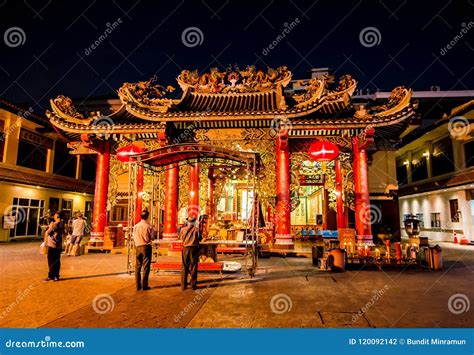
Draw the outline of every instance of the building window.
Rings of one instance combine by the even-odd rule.
[[[412,158],[412,163],[411,161],[412,166],[411,173],[413,182],[423,180],[428,178],[428,167],[427,160],[428,156],[425,149],[423,149],[413,153]]]
[[[0,158],[0,162],[3,162],[4,151],[5,145],[5,141],[6,137],[5,132],[4,121],[2,120],[0,120]]]
[[[458,200],[456,199],[451,199],[450,201],[449,199],[450,214],[451,222],[459,222],[460,220],[460,214]]]
[[[424,228],[424,218],[423,213],[416,213],[416,219],[420,221],[420,227],[423,228]]]
[[[11,210],[10,215],[15,217],[15,228],[10,231],[10,237],[27,236],[40,236],[41,232],[40,221],[43,217],[44,211],[44,200],[31,199],[25,198],[14,198]]]
[[[35,132],[21,128],[20,132],[18,150],[17,165],[38,170],[46,171],[47,155],[48,149],[53,149],[53,140]]]
[[[37,170],[46,171],[47,153],[47,149],[40,146],[37,146],[28,142],[22,141],[20,139],[18,147],[17,165]]]
[[[127,209],[128,211],[127,205],[115,205],[112,209],[110,215],[110,221],[115,222],[120,222],[127,221]]]
[[[431,213],[431,227],[434,228],[440,228],[441,226],[441,220],[440,213]]]
[[[433,176],[437,176],[449,173],[454,171],[454,160],[452,144],[451,138],[447,137],[435,143],[432,156],[432,166]]]
[[[93,205],[92,201],[86,201],[85,204],[84,217],[85,217],[87,221],[92,222],[92,205]]]
[[[64,219],[66,221],[67,221],[71,218],[72,214],[73,206],[73,200],[67,199],[63,199],[62,202],[62,207],[61,209],[63,213]]]
[[[396,164],[396,173],[399,186],[400,185],[404,185],[408,183],[407,164],[407,162],[403,159],[397,159]]]
[[[471,141],[464,144],[465,162],[465,166],[468,167],[473,167],[474,165],[474,140]]]
[[[69,154],[69,149],[67,148],[67,144],[61,141],[56,141],[54,149],[54,156],[53,173],[56,174],[73,178],[77,177],[76,176],[76,155]]]
[[[82,166],[80,179],[82,180],[89,181],[94,181],[96,177],[96,156],[91,154],[87,154],[89,155],[84,155],[81,157],[82,161]]]

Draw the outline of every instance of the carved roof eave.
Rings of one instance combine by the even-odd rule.
[[[363,128],[369,125],[376,127],[382,127],[396,124],[408,119],[415,113],[412,105],[408,105],[399,111],[389,116],[380,116],[370,115],[363,119],[352,117],[334,120],[328,119],[303,119],[294,121],[292,127],[295,129],[301,128],[308,129],[354,129]],[[151,133],[160,132],[165,129],[165,121],[160,122],[133,124],[116,125],[112,128],[106,128],[107,133],[119,134],[144,133]],[[65,121],[56,115],[51,118],[51,123],[59,129],[66,132],[79,134],[100,133],[100,128],[95,126],[75,125]],[[229,117],[216,116],[211,120],[216,121],[229,120]],[[253,118],[258,119],[266,118],[270,119],[274,118],[276,114],[272,114],[267,117],[258,116]],[[293,119],[303,116],[288,115],[288,118]],[[184,121],[182,117],[174,121],[180,122]],[[249,117],[239,119],[249,119]]]
[[[109,126],[105,128],[100,125],[98,126],[93,125],[73,124],[64,120],[62,117],[53,114],[49,117],[52,125],[65,132],[79,134],[120,134],[143,133],[149,133],[164,132],[166,127],[165,123],[154,123],[146,124],[148,123],[130,124],[117,124],[110,128]],[[104,133],[100,131],[104,129]]]
[[[318,88],[309,100],[304,101],[299,103],[294,107],[298,108],[302,108],[306,107],[311,104],[318,102],[322,103],[325,102],[334,102],[338,101],[344,104],[344,107],[348,107],[351,101],[351,97],[356,89],[357,85],[357,81],[351,78],[352,83],[349,87],[343,90],[327,91],[325,85],[327,80],[323,79],[320,79],[319,82],[320,83]]]
[[[121,87],[118,91],[118,95],[123,105],[127,105],[131,102],[136,105],[151,111],[161,112],[163,113],[168,112],[170,108],[174,107],[181,102],[182,99],[155,99],[153,105],[145,104],[135,98],[133,94],[129,90],[129,89],[125,87]],[[182,98],[184,98],[187,92],[183,92]]]
[[[78,118],[71,116],[65,113],[58,107],[53,99],[50,100],[51,107],[53,111],[53,114],[58,116],[67,121],[69,121],[78,124],[85,124],[87,125],[91,123],[96,117]],[[48,111],[46,113],[47,117],[51,116],[52,112]]]
[[[292,129],[322,129],[359,129],[364,128],[370,125],[375,128],[380,127],[384,127],[397,124],[410,119],[415,113],[413,107],[409,106],[396,114],[383,118],[372,116],[364,120],[356,119],[354,117],[344,120],[342,119],[338,122],[323,120],[313,120],[292,122]]]

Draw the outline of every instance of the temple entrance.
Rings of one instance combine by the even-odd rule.
[[[220,265],[224,267],[224,261],[229,259],[220,257],[221,263],[217,262],[218,253],[239,254],[243,268],[250,276],[254,275],[257,266],[258,228],[261,221],[258,197],[256,190],[256,176],[261,166],[258,153],[235,151],[210,145],[194,144],[179,144],[146,151],[127,145],[116,152],[128,164],[129,178],[128,224],[126,231],[128,242],[127,268],[130,273],[134,271],[134,250],[131,226],[138,222],[138,217],[142,209],[151,210],[152,221],[159,234],[158,238],[154,241],[154,260],[157,266],[161,248],[166,245],[168,255],[174,255],[181,250],[177,232],[180,226],[184,225],[186,217],[191,216],[198,217],[199,227],[204,238],[202,244],[202,263],[211,263],[216,267]],[[179,171],[187,172],[188,188],[185,192],[188,197],[187,206],[180,209],[177,192]],[[152,177],[152,182],[157,177],[161,180],[165,174],[165,184],[164,199],[160,200],[161,190],[159,183],[157,192],[152,184],[153,194],[146,202],[143,197],[147,194],[144,180],[147,175]],[[239,258],[231,257],[233,266]],[[208,179],[201,179],[203,173]],[[202,187],[208,185],[204,193]]]

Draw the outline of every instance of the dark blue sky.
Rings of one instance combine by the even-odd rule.
[[[359,82],[359,88],[388,90],[398,85],[406,85],[419,90],[438,84],[443,89],[474,89],[473,59],[474,35],[473,0],[445,1],[406,1],[288,1],[138,1],[25,1],[6,0],[0,8],[0,30],[2,34],[0,64],[0,96],[16,103],[25,103],[39,113],[44,113],[50,98],[62,94],[75,98],[112,94],[125,81],[145,80],[156,74],[160,83],[176,85],[175,78],[182,69],[203,69],[217,66],[222,68],[235,63],[242,67],[252,63],[260,67],[285,65],[294,72],[294,77],[305,77],[311,67],[331,67],[338,74],[351,73]],[[188,47],[182,41],[182,32],[191,27],[197,27],[202,34],[200,46]],[[13,27],[19,27],[24,34],[24,44],[18,46],[11,38],[8,46],[5,35]],[[377,38],[375,45],[361,43],[360,32],[370,27]],[[293,22],[295,27],[265,56],[263,51]],[[86,51],[115,21],[117,26],[88,56]],[[450,50],[445,48],[464,27],[466,31]]]

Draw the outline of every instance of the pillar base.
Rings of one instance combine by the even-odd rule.
[[[179,240],[178,235],[178,233],[163,233],[163,240],[166,241],[175,241]]]
[[[374,245],[373,240],[373,235],[357,235],[357,244],[361,244],[359,243],[370,245]]]
[[[276,234],[275,237],[275,242],[273,246],[274,249],[294,249],[294,246],[293,235],[289,234]]]
[[[98,239],[103,240],[104,238],[104,232],[91,232],[90,235],[90,239]]]

